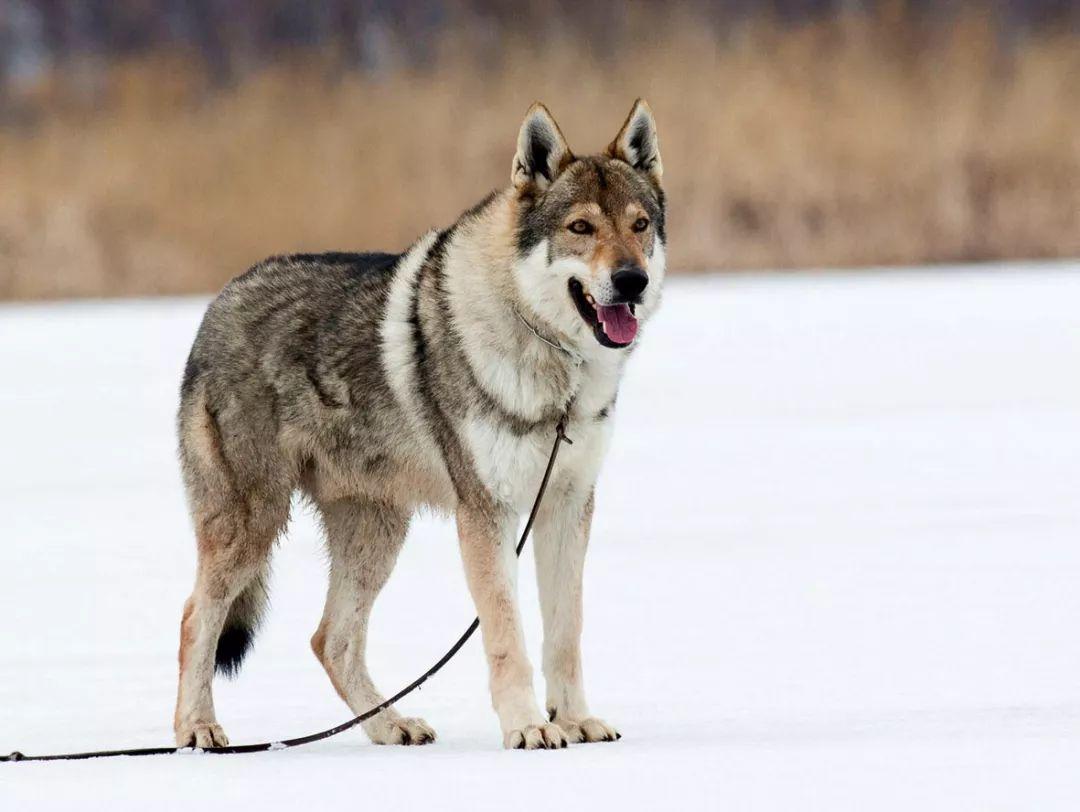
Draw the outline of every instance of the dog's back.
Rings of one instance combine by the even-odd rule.
[[[191,391],[200,380],[220,375],[233,376],[252,372],[259,361],[276,351],[309,368],[317,363],[316,353],[320,348],[313,345],[321,326],[340,318],[343,303],[349,302],[353,311],[372,314],[371,324],[375,323],[375,315],[384,306],[393,267],[400,255],[382,253],[325,253],[273,257],[258,264],[226,285],[207,310],[188,359],[182,386],[182,409]],[[359,326],[354,319],[348,326]]]

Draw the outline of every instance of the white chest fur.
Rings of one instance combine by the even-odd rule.
[[[567,489],[584,492],[591,488],[597,477],[608,446],[613,424],[613,415],[598,419],[599,413],[613,404],[625,359],[625,355],[598,346],[596,356],[573,366],[570,377],[573,397],[567,433],[574,443],[562,448],[553,474],[552,491]],[[474,413],[465,424],[465,437],[478,474],[485,485],[496,498],[517,512],[526,512],[531,505],[549,457],[554,437],[554,426],[522,435],[515,434],[505,423]],[[536,396],[522,404],[526,413],[542,413],[550,409],[551,401]]]
[[[489,492],[503,504],[519,514],[529,510],[535,497],[555,439],[554,427],[549,431],[536,431],[520,436],[501,424],[475,416],[465,424],[465,438],[477,472]],[[596,480],[610,438],[612,421],[573,420],[568,426],[567,433],[573,441],[573,445],[564,445],[559,453],[551,485],[553,493],[571,491],[585,493]]]
[[[466,440],[480,478],[495,497],[517,512],[526,512],[530,507],[549,457],[554,439],[554,426],[522,435],[516,434],[502,421],[475,414],[467,422],[465,429]],[[574,370],[576,387],[567,433],[574,443],[562,446],[553,475],[552,491],[566,489],[587,491],[595,481],[607,449],[613,424],[613,416],[597,419],[598,413],[611,404],[615,396],[622,364],[612,357],[602,364],[586,363]]]

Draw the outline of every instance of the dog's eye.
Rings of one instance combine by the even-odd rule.
[[[647,229],[649,225],[649,220],[644,217],[640,217],[633,223],[632,230],[637,233],[641,233]]]
[[[578,219],[571,222],[568,226],[568,230],[575,234],[584,235],[593,233],[594,229],[592,225],[587,221],[583,219]]]

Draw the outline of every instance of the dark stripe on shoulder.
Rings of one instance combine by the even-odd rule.
[[[470,389],[478,395],[485,415],[494,417],[503,423],[517,436],[524,436],[539,426],[557,419],[559,414],[545,415],[536,421],[517,414],[504,406],[485,387],[479,379],[464,347],[464,342],[453,319],[447,319],[446,330],[469,378]],[[433,269],[433,287],[437,302],[442,312],[450,314],[449,296],[445,288],[442,263]]]
[[[418,269],[413,282],[409,320],[411,325],[417,376],[417,384],[421,389],[427,378],[425,367],[427,356],[427,344],[423,333],[420,316],[420,295],[425,274],[435,267],[441,274],[441,267],[445,259],[446,245],[454,230],[454,226],[439,233],[424,257]],[[418,395],[424,395],[422,390]]]
[[[446,246],[454,231],[453,227],[440,233],[417,272],[413,294],[410,317],[414,350],[416,388],[415,399],[421,410],[427,426],[442,454],[444,463],[452,484],[460,499],[469,492],[480,492],[482,489],[449,420],[440,407],[438,397],[434,389],[429,361],[429,351],[423,327],[423,321],[420,307],[426,278],[431,274],[434,284],[439,285],[445,260]]]

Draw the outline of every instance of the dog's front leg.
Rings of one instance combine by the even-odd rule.
[[[575,495],[572,491],[561,498],[551,500],[538,515],[534,548],[540,600],[544,626],[543,671],[547,685],[547,707],[550,720],[560,725],[571,742],[612,741],[622,737],[613,727],[589,713],[584,691],[580,642],[582,627],[582,577],[593,509],[592,489],[585,494]]]
[[[499,717],[506,747],[521,749],[566,747],[567,739],[559,726],[546,722],[536,701],[532,681],[532,669],[527,658],[516,596],[516,560],[514,552],[515,519],[511,514],[491,507],[462,505],[457,510],[457,526],[467,582],[476,606],[490,672],[490,688],[494,707]]]

